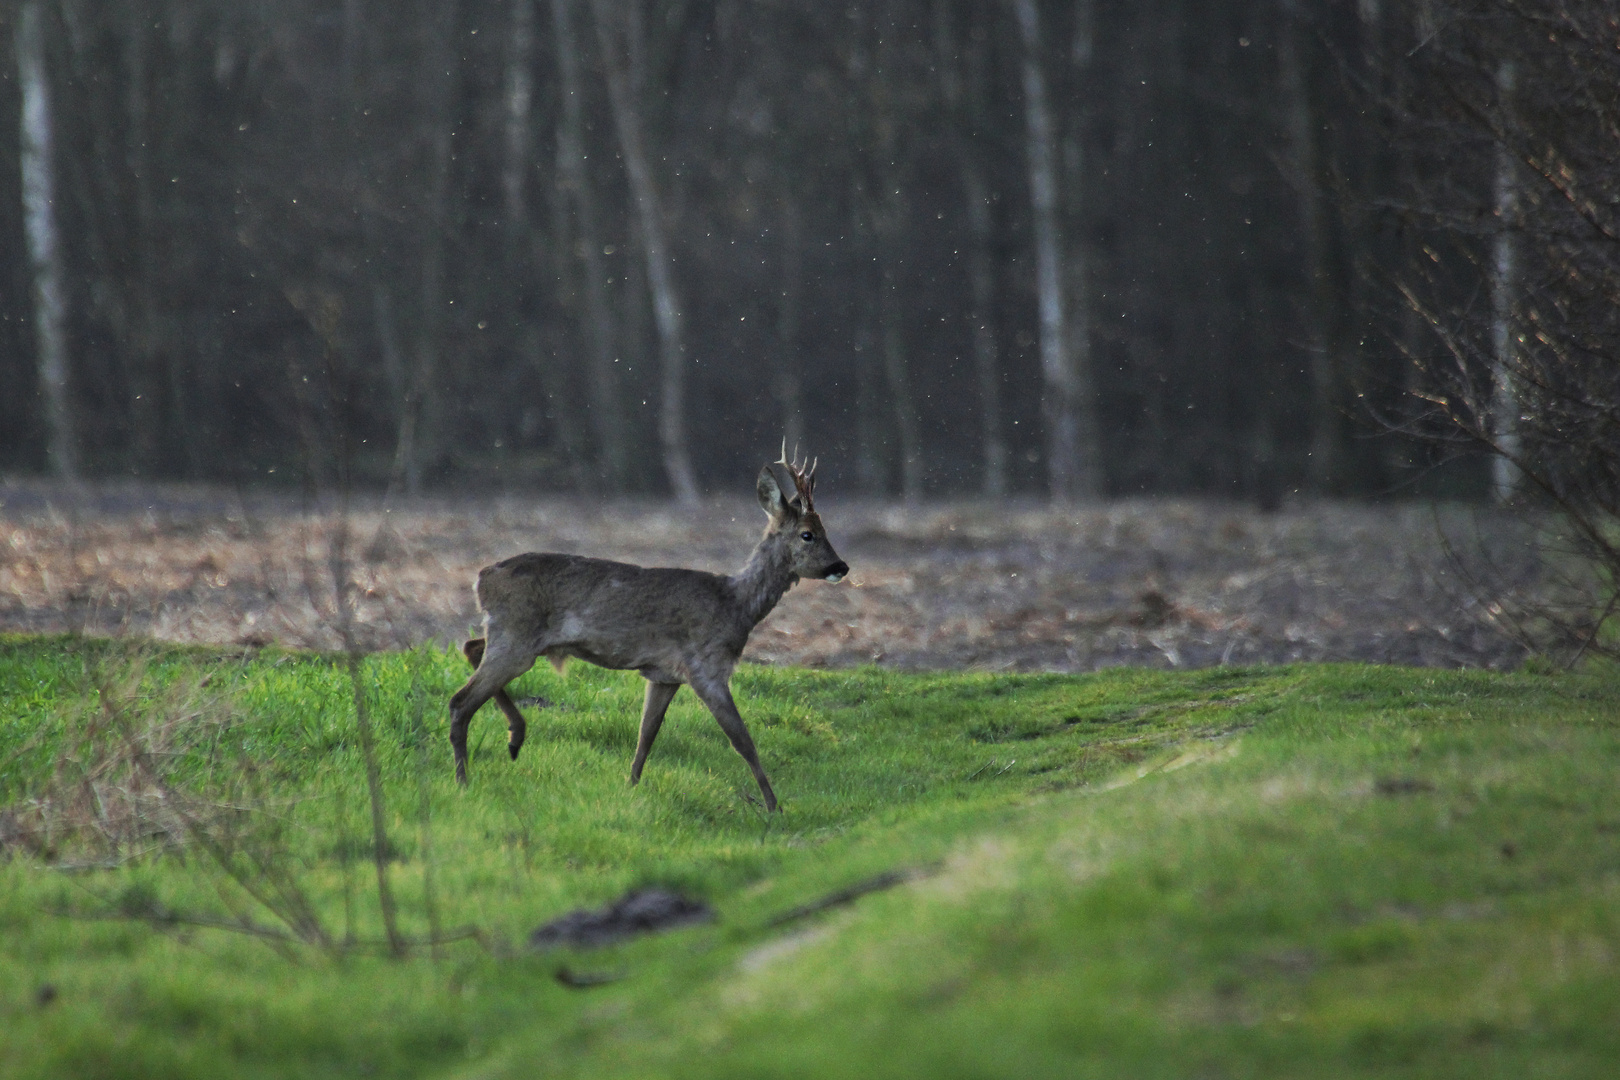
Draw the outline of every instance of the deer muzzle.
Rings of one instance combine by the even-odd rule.
[[[849,570],[847,563],[839,561],[826,569],[822,576],[824,580],[832,583],[836,583],[840,581],[848,574]]]

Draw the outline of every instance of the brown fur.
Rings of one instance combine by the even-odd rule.
[[[636,784],[671,699],[682,684],[690,685],[752,770],[768,810],[778,804],[729,689],[729,680],[753,629],[801,576],[840,580],[848,571],[831,546],[811,502],[814,476],[785,461],[764,467],[757,482],[758,499],[771,520],[744,569],[728,577],[690,569],[653,568],[566,554],[529,553],[502,560],[480,571],[475,591],[485,618],[485,637],[469,640],[463,651],[477,671],[451,699],[451,738],[458,782],[467,783],[467,730],[474,712],[492,697],[509,720],[509,753],[516,759],[527,729],[523,717],[503,688],[543,655],[559,666],[571,656],[608,668],[638,670],[648,682],[640,733],[629,780]]]

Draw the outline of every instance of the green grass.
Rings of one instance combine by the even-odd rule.
[[[638,790],[626,787],[642,681],[585,666],[531,672],[515,689],[557,703],[531,715],[529,744],[512,764],[493,708],[475,721],[471,788],[454,788],[441,713],[466,668],[453,653],[374,656],[363,669],[388,800],[392,881],[406,934],[427,934],[424,869],[430,867],[443,927],[478,926],[486,937],[396,962],[372,948],[277,950],[248,935],[116,916],[118,910],[224,914],[232,889],[196,849],[73,872],[20,853],[0,862],[0,1075],[11,1077],[531,1076],[1608,1077],[1620,1059],[1620,717],[1609,668],[1567,675],[1463,673],[1339,666],[1021,676],[743,668],[733,684],[784,809],[760,814],[748,772],[689,693],[679,695]],[[24,806],[99,715],[229,717],[182,746],[170,769],[197,792],[238,790],[248,761],[263,804],[256,836],[339,938],[380,939],[363,766],[343,664],[307,654],[236,654],[58,638],[0,638],[0,806]],[[592,952],[530,954],[521,945],[538,923],[653,882],[707,897],[717,921]],[[894,869],[916,873],[907,883],[783,926],[772,918],[830,892]],[[616,978],[589,990],[559,984],[558,967]]]

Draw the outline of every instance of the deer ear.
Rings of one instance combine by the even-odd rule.
[[[790,507],[779,481],[771,467],[767,465],[762,469],[757,481],[756,490],[761,507],[774,521],[783,518],[789,513]]]

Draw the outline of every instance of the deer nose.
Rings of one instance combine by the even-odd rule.
[[[849,570],[847,563],[839,561],[826,569],[823,576],[826,581],[836,583],[848,574]]]

